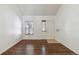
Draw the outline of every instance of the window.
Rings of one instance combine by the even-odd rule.
[[[33,33],[33,21],[25,21],[25,35],[32,35]]]
[[[42,20],[42,32],[46,32],[46,20]]]

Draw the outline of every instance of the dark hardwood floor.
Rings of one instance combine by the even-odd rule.
[[[11,48],[3,53],[2,55],[77,55],[75,53],[64,46],[62,44],[58,43],[47,43],[47,41],[45,40],[23,40],[21,41]]]

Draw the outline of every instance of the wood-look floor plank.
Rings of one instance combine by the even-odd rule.
[[[21,41],[11,48],[3,53],[2,55],[77,55],[75,53],[61,44],[59,43],[47,43],[47,41],[45,40],[23,40]]]

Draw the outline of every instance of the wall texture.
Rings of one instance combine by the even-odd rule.
[[[60,29],[60,31],[58,32],[56,31],[55,33],[56,39],[69,48],[78,54],[79,54],[79,5],[75,4],[77,5],[74,4],[73,6],[72,4],[70,5],[66,4],[68,5],[62,5],[58,12],[56,16],[56,18],[55,23],[56,21],[55,27],[56,25],[55,29]]]
[[[23,31],[22,36],[23,34],[22,38],[25,39],[53,39],[54,37],[54,20],[55,16],[23,16],[23,23],[22,21],[23,25]],[[25,35],[25,25],[24,21],[30,21],[31,19],[34,23],[34,34],[32,35]],[[42,32],[42,25],[41,20],[46,20],[46,27],[47,29],[46,28],[47,32]]]
[[[0,5],[0,54],[12,46],[19,41],[20,41],[21,31],[21,22],[17,14],[13,11],[12,6],[13,5]]]

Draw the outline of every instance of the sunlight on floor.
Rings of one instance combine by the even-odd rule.
[[[49,43],[60,43],[54,39],[50,39],[46,41]]]

